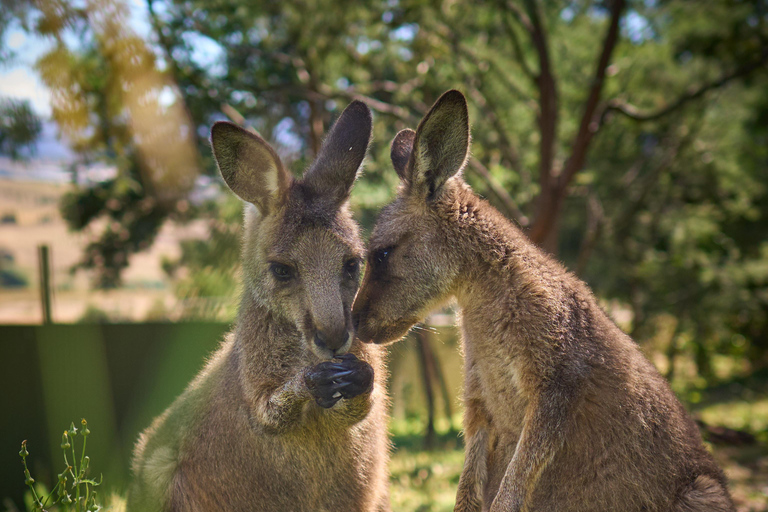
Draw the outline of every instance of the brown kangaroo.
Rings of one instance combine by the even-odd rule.
[[[464,418],[466,453],[455,510],[528,511],[647,511],[704,512],[734,511],[724,477],[704,445],[698,430],[663,378],[630,339],[604,313],[587,286],[530,242],[517,227],[472,191],[459,175],[467,159],[470,136],[466,101],[459,91],[445,92],[419,124],[417,131],[404,130],[394,139],[390,155],[402,182],[396,200],[382,210],[371,237],[368,264],[352,313],[360,340],[382,343],[398,339],[435,308],[454,296],[458,305],[465,365]]]
[[[389,511],[386,377],[381,348],[363,344],[353,336],[350,311],[359,282],[359,266],[365,251],[346,202],[372,137],[371,111],[361,102],[352,102],[342,114],[325,140],[316,160],[300,181],[291,177],[272,148],[262,138],[227,122],[213,125],[211,139],[215,159],[226,183],[246,203],[243,260],[244,290],[235,329],[183,394],[140,436],[133,465],[135,480],[128,496],[128,510],[138,512],[165,511]]]

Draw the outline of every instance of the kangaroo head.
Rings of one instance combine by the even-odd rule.
[[[211,139],[215,160],[228,187],[245,202],[245,230],[242,256],[244,291],[255,304],[267,310],[272,318],[294,326],[309,349],[322,360],[348,352],[353,337],[350,310],[359,282],[359,268],[364,252],[358,229],[347,207],[348,196],[364,158],[372,135],[371,112],[365,104],[355,101],[346,108],[327,136],[314,162],[300,179],[295,178],[286,170],[276,152],[259,136],[228,122],[218,122],[212,127]]]
[[[466,163],[469,147],[469,126],[466,100],[460,92],[453,90],[442,95],[420,123],[416,131],[403,130],[393,140],[391,151],[392,162],[401,180],[398,197],[380,213],[369,243],[368,262],[362,285],[354,304],[353,316],[360,339],[380,343],[397,340],[405,335],[411,327],[451,295],[459,272],[460,260],[447,216],[453,194],[466,186],[458,175]]]

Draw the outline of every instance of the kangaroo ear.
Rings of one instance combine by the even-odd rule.
[[[467,104],[463,94],[456,90],[450,90],[441,96],[422,120],[417,129],[408,166],[409,192],[421,194],[428,198],[434,197],[447,180],[462,170],[468,157],[470,136]]]
[[[404,129],[399,132],[392,141],[390,154],[393,165],[399,177],[403,180],[408,180],[407,167],[413,148],[416,131],[409,129]]]
[[[277,205],[284,191],[289,187],[292,177],[287,173],[274,149],[260,136],[229,122],[218,122],[213,125],[211,132],[211,142],[213,153],[222,177],[232,191],[243,200],[254,204],[262,215],[267,215],[271,209]]]
[[[331,202],[335,206],[341,205],[348,197],[353,184],[356,179],[372,137],[372,117],[370,109],[361,101],[353,101],[341,114],[324,141],[316,159],[304,176],[303,182],[312,195]]]

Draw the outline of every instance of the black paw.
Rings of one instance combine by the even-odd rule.
[[[323,362],[309,369],[305,375],[305,384],[315,399],[316,403],[322,407],[329,408],[336,404],[342,398],[348,399],[370,391],[373,386],[373,368],[367,363],[359,359],[351,353],[347,353],[330,361]]]

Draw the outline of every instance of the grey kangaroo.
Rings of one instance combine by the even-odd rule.
[[[389,511],[386,377],[381,348],[362,344],[353,334],[350,311],[359,282],[359,266],[365,253],[357,228],[347,207],[347,199],[371,140],[372,124],[370,109],[361,102],[352,102],[341,115],[324,142],[315,161],[299,181],[285,170],[277,154],[261,137],[227,122],[215,123],[210,134],[214,155],[225,182],[246,204],[242,257],[244,289],[235,329],[185,391],[140,437],[133,462],[134,482],[128,496],[128,511]]]
[[[457,90],[445,93],[421,121],[416,132],[405,129],[394,139],[391,150],[392,162],[402,181],[396,200],[382,210],[371,237],[367,268],[352,311],[360,340],[382,343],[397,340],[435,308],[454,296],[459,307],[465,374],[464,390],[466,454],[457,494],[456,511],[628,511],[721,512],[734,510],[724,476],[703,444],[699,431],[662,377],[634,343],[601,310],[589,287],[536,247],[517,227],[473,192],[460,176],[468,155],[470,137],[466,99]]]

